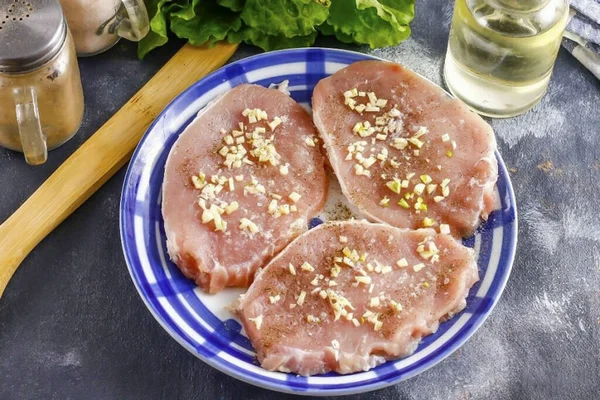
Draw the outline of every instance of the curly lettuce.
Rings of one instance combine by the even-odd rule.
[[[189,41],[193,45],[213,44],[223,39],[233,43],[245,42],[259,47],[266,51],[294,47],[305,47],[313,45],[318,34],[335,36],[338,40],[348,43],[366,44],[374,48],[396,45],[408,37],[411,31],[409,25],[414,17],[415,0],[146,0],[150,21],[150,33],[139,42],[138,54],[141,59],[152,50],[167,43],[170,34]]]

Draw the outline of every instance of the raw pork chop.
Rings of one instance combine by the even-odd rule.
[[[324,167],[325,159],[316,144],[318,136],[310,117],[304,109],[292,99],[280,91],[255,85],[244,84],[233,89],[202,111],[180,136],[170,152],[166,165],[163,193],[163,212],[169,255],[186,276],[194,280],[205,291],[215,293],[227,286],[248,287],[257,268],[265,264],[294,238],[306,230],[307,222],[323,205],[326,198],[327,180]]]
[[[388,223],[398,227],[435,227],[443,223],[449,225],[453,234],[460,236],[470,235],[477,227],[481,217],[485,219],[495,206],[494,186],[497,178],[496,144],[494,134],[490,126],[458,100],[450,98],[443,90],[399,65],[381,61],[360,61],[317,83],[313,96],[313,109],[314,121],[325,142],[329,158],[345,195],[371,220]]]
[[[438,234],[432,229],[409,230],[363,221],[351,221],[324,224],[306,233],[294,241],[260,272],[246,294],[242,296],[238,308],[245,329],[257,352],[259,361],[265,369],[309,375],[335,371],[342,374],[368,370],[388,360],[408,355],[414,352],[421,338],[437,330],[439,323],[464,309],[469,288],[478,280],[478,273],[472,250],[463,246],[451,236]]]

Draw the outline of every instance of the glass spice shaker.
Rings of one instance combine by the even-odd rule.
[[[47,159],[47,150],[57,147],[69,140],[78,130],[82,120],[84,108],[82,85],[73,41],[68,29],[58,0],[0,0],[0,146],[23,152],[28,163],[34,165],[43,164]]]
[[[476,112],[490,117],[509,117],[526,112],[541,100],[546,91],[567,22],[569,7],[568,0],[456,0],[444,70],[444,76],[447,87],[454,95],[462,100]]]
[[[91,56],[106,51],[117,43],[121,37],[133,41],[140,41],[149,31],[149,17],[143,0],[60,0],[70,29],[74,39],[78,56]]]

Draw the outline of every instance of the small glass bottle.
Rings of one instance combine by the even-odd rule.
[[[83,93],[74,44],[68,29],[58,0],[14,0],[8,1],[0,0],[0,5],[6,4],[7,8],[0,11],[0,146],[17,151],[24,152],[26,160],[29,164],[35,165],[44,163],[47,158],[47,151],[59,146],[69,140],[78,130],[82,120],[84,108]]]
[[[462,100],[476,112],[491,117],[508,117],[524,113],[540,101],[546,91],[567,22],[569,6],[568,0],[456,0],[444,70],[444,76],[446,84],[451,93]]]
[[[78,56],[91,56],[106,51],[117,43],[121,37],[134,41],[138,41],[145,37],[149,30],[149,17],[143,0],[60,0],[72,34],[75,42]]]

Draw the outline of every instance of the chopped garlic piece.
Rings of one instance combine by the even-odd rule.
[[[228,215],[239,209],[239,204],[237,201],[233,201],[228,205],[224,208],[226,214]]]
[[[301,306],[303,305],[305,300],[306,294],[306,292],[305,291],[301,291],[300,295],[299,295],[296,303]]]
[[[296,276],[296,272],[295,268],[293,264],[289,263],[288,268],[291,275]]]
[[[196,189],[202,189],[206,184],[202,178],[197,176],[192,176],[191,179],[193,184]]]
[[[386,186],[393,192],[397,194],[399,194],[401,190],[401,182],[399,179],[395,178],[391,181],[386,182]]]
[[[436,184],[428,184],[427,187],[427,192],[428,194],[432,194],[436,190],[437,186]]]
[[[408,139],[408,142],[412,144],[418,148],[421,149],[424,143],[424,142],[415,137],[412,137]]]
[[[450,140],[450,136],[446,133],[441,136],[443,142],[446,142]]]
[[[348,90],[345,92],[344,93],[344,97],[348,98],[352,98],[357,96],[358,95],[358,91],[357,88],[352,88],[354,89]]]
[[[440,227],[440,233],[446,235],[450,234],[450,228],[448,224],[440,224],[439,229]]]
[[[401,312],[403,310],[403,306],[395,301],[394,300],[390,300],[390,304],[392,307],[397,312]]]
[[[435,220],[431,218],[427,217],[425,217],[423,221],[423,226],[426,227],[430,227],[435,225]]]
[[[286,176],[284,175],[288,175],[289,171],[289,169],[287,165],[281,165],[279,169],[280,174]]]
[[[411,207],[405,199],[400,199],[397,204],[401,206],[403,208],[408,209]]]
[[[289,196],[290,199],[295,203],[297,203],[300,199],[302,196],[299,194],[295,192],[292,192]]]
[[[246,218],[242,218],[241,220],[240,218],[240,229],[249,231],[250,233],[254,234],[258,232],[259,232],[259,227],[252,221]]]
[[[336,264],[331,268],[330,273],[331,277],[335,278],[338,277],[340,272],[341,272],[341,268],[340,266]],[[330,281],[330,283],[332,282],[334,281]]]
[[[275,117],[274,117],[273,121],[269,122],[268,124],[271,130],[274,131],[277,126],[279,126],[282,122],[282,120],[277,116]]]
[[[432,182],[432,178],[428,175],[426,174],[424,174],[420,176],[420,180],[425,184],[428,184]]]
[[[255,325],[258,330],[260,330],[262,325],[263,320],[263,316],[262,314],[254,318],[249,318],[250,321],[254,322]]]
[[[402,258],[396,262],[396,265],[402,268],[407,267],[408,265],[408,263],[406,259],[404,258]]]
[[[428,133],[428,129],[426,128],[427,127],[421,126],[414,135],[415,138],[419,138],[424,135]]]
[[[355,276],[355,281],[360,284],[360,283],[365,284],[370,284],[372,280],[371,279],[369,276]]]
[[[280,299],[280,295],[279,294],[275,296],[269,296],[269,300],[271,304],[273,304],[277,303]]]
[[[418,195],[421,195],[425,189],[425,184],[421,183],[415,185],[413,192]]]
[[[380,306],[380,302],[379,297],[374,297],[370,299],[369,307],[378,307]]]
[[[308,146],[312,147],[314,147],[316,146],[315,139],[311,137],[307,137],[305,138],[305,142]]]
[[[314,267],[310,264],[308,262],[304,262],[301,266],[301,270],[310,272],[314,272]]]
[[[416,272],[418,272],[424,268],[426,266],[422,263],[418,263],[420,264],[416,264],[413,266],[413,270]]]
[[[405,148],[408,144],[408,143],[407,139],[403,138],[396,138],[395,137],[393,145],[392,143],[391,146],[397,149],[401,150]]]

